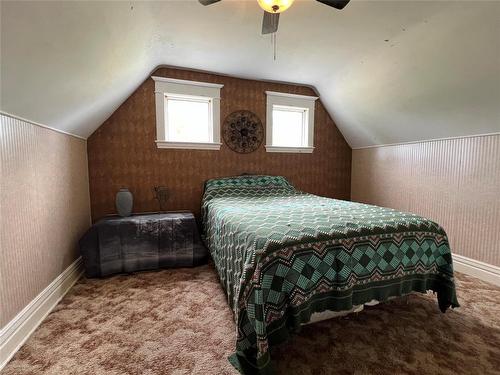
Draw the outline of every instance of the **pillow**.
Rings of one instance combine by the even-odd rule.
[[[246,188],[272,188],[274,187],[294,190],[294,187],[287,181],[285,177],[281,176],[257,175],[242,175],[240,176],[236,176],[212,179],[207,180],[205,183],[205,192],[216,189],[239,188],[245,189]]]

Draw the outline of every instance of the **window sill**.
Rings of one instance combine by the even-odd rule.
[[[314,147],[292,147],[272,146],[266,145],[266,151],[269,152],[293,153],[313,153]]]
[[[157,148],[164,149],[185,149],[208,150],[220,150],[221,143],[208,143],[186,142],[176,142],[162,141],[158,140],[154,142],[156,142]]]

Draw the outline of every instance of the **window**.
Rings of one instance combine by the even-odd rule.
[[[166,117],[166,125],[167,135],[166,139],[173,142],[185,142],[208,143],[213,142],[212,122],[208,120],[211,118],[211,100],[202,98],[186,97],[167,96],[165,109]]]
[[[280,93],[267,91],[267,115],[266,150],[269,152],[289,152],[312,153],[314,148],[313,146],[314,126],[314,108],[317,97]]]
[[[307,125],[308,109],[304,108],[281,106],[275,105],[273,108],[273,114],[272,139],[274,140],[273,145],[283,147],[308,147],[308,142]]]
[[[157,77],[152,77],[155,82],[157,137],[156,143],[159,148],[201,149],[210,150],[219,150],[221,145],[220,140],[220,91],[222,85]]]

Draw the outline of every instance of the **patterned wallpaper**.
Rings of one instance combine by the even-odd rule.
[[[500,267],[500,134],[494,135],[432,141],[353,150],[352,200],[413,212],[429,218],[441,224],[447,232],[454,253]]]
[[[92,217],[94,221],[105,215],[115,213],[114,203],[115,195],[120,187],[128,187],[134,195],[134,212],[155,211],[160,208],[152,193],[153,186],[168,186],[170,194],[167,208],[173,210],[187,209],[199,213],[204,180],[211,178],[246,173],[280,175],[287,177],[298,188],[315,194],[342,199],[350,199],[351,149],[318,99],[316,104],[315,123],[315,151],[311,154],[266,153],[263,143],[256,152],[248,154],[237,154],[223,144],[220,151],[157,149],[154,141],[156,132],[154,90],[154,81],[149,77],[88,140],[89,171]],[[153,75],[182,79],[224,84],[221,93],[221,124],[227,115],[237,110],[249,110],[257,114],[265,127],[266,101],[265,90],[307,95],[316,95],[310,87],[242,79],[207,73],[171,68],[159,68]]]
[[[79,255],[77,241],[90,225],[90,210],[86,150],[86,140],[67,135],[0,114],[1,125],[0,130],[0,223],[1,252],[0,256],[0,327],[4,326],[71,264]]]

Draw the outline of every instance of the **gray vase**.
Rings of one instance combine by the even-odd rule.
[[[116,195],[115,203],[116,205],[116,209],[119,215],[123,217],[126,217],[131,215],[133,206],[133,196],[131,192],[126,188],[121,188],[119,192]]]

